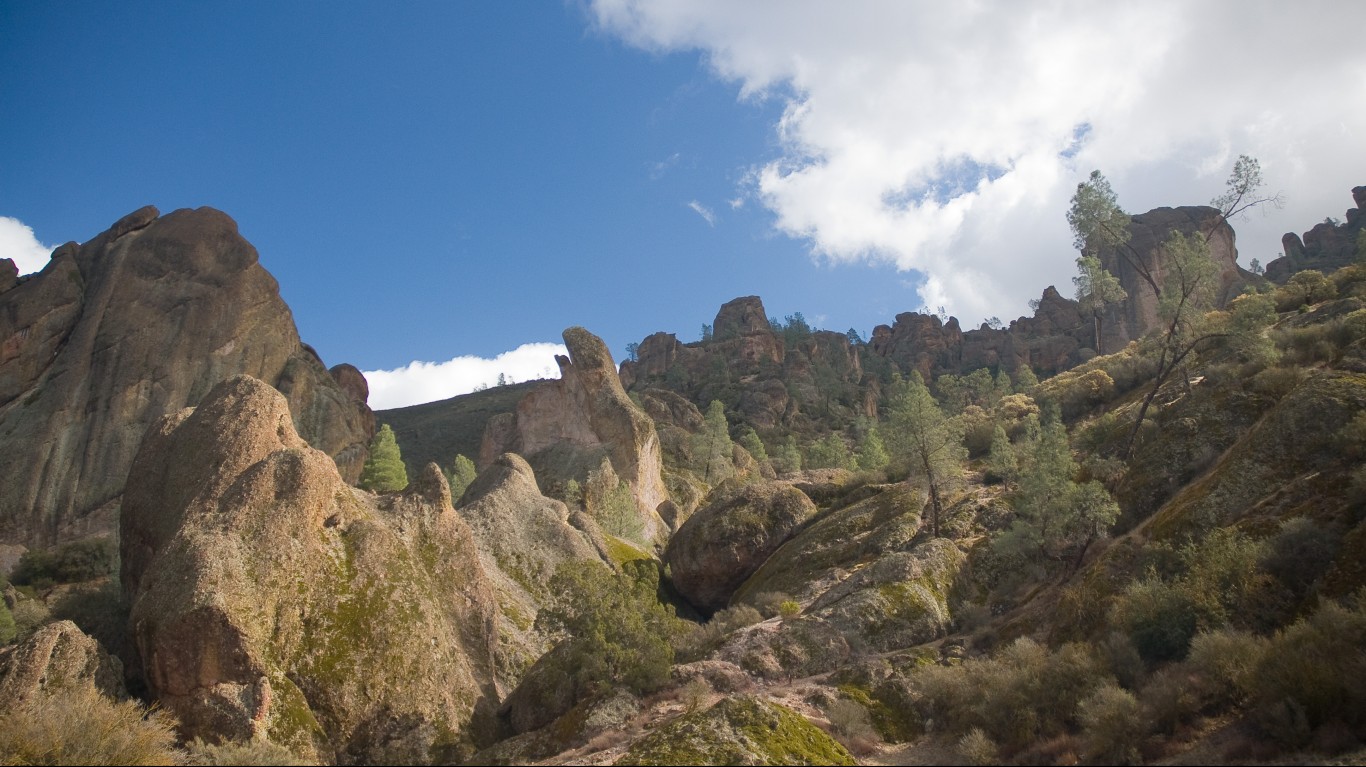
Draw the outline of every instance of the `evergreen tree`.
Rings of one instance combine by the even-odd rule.
[[[740,445],[758,462],[762,464],[770,460],[764,445],[752,427],[745,426],[740,436]]]
[[[775,448],[772,454],[771,461],[776,472],[780,474],[789,474],[801,471],[802,467],[802,456],[793,436],[789,435]]]
[[[807,459],[806,463],[809,468],[852,468],[854,464],[853,460],[843,439],[837,433],[831,433],[811,445],[807,452]]]
[[[909,462],[910,474],[907,481],[921,480],[927,484],[931,502],[931,531],[933,536],[939,537],[946,492],[961,476],[966,450],[962,447],[961,436],[930,393],[918,372],[913,372],[908,380],[898,385],[892,399],[888,427],[888,436],[896,455]]]
[[[458,454],[455,459],[449,476],[452,498],[457,501],[462,497],[465,491],[477,476],[477,471],[473,462],[462,454]]]
[[[1018,477],[1018,464],[1014,448],[1011,444],[1003,426],[998,423],[995,427],[987,463],[986,479],[990,481],[1005,482],[1014,482]]]
[[[1028,364],[1022,364],[1016,371],[1015,378],[1016,384],[1015,389],[1016,393],[1027,394],[1040,383],[1035,373]]]
[[[1108,305],[1120,303],[1127,298],[1127,293],[1121,285],[1118,279],[1102,266],[1099,258],[1093,255],[1082,255],[1076,259],[1079,274],[1073,278],[1077,299],[1083,312],[1088,312],[1092,314],[1094,332],[1094,349],[1099,354],[1104,354],[1102,329],[1104,324],[1102,314]]]
[[[1079,565],[1091,543],[1106,534],[1118,516],[1118,505],[1100,482],[1093,480],[1081,483],[1075,481],[1079,468],[1072,455],[1065,427],[1055,409],[1050,409],[1037,439],[1023,444],[1018,475],[1018,487],[1013,496],[1016,517],[1008,531],[997,540],[997,547],[1027,560],[1063,561],[1074,558],[1073,567]]]
[[[375,492],[388,492],[401,490],[407,487],[408,481],[406,471],[394,433],[388,424],[383,424],[371,442],[368,456],[365,462],[359,484],[360,488]]]
[[[729,430],[723,403],[718,400],[712,400],[705,413],[703,430],[694,436],[694,456],[697,463],[697,469],[703,476],[703,481],[710,485],[718,484],[733,474],[733,465],[732,456],[733,444],[729,436]]]
[[[878,429],[875,425],[865,430],[857,449],[857,465],[859,469],[867,471],[876,471],[884,468],[891,462]]]

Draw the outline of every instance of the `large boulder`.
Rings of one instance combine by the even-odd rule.
[[[785,543],[735,593],[734,602],[748,602],[758,595],[767,592],[784,593],[801,602],[813,599],[838,582],[860,562],[908,549],[920,530],[921,518],[927,495],[923,489],[912,487],[906,483],[897,483],[876,488],[872,495],[828,512]]]
[[[86,686],[115,699],[126,698],[123,683],[123,666],[93,639],[85,634],[71,621],[64,620],[45,625],[17,646],[0,651],[0,698],[9,707],[17,706],[36,694],[74,686]]]
[[[479,467],[489,466],[500,454],[511,452],[525,457],[534,468],[544,488],[573,479],[584,484],[589,471],[596,470],[605,457],[618,477],[632,488],[645,540],[666,534],[667,528],[656,511],[667,498],[661,474],[661,445],[652,419],[627,397],[611,356],[602,340],[582,327],[571,327],[562,333],[569,355],[556,357],[562,377],[538,385],[521,399],[514,414],[489,419],[480,453]]]
[[[689,517],[672,537],[664,554],[664,561],[670,566],[674,588],[692,605],[709,613],[725,608],[735,592],[784,542],[817,513],[816,507],[806,495],[791,485],[777,482],[761,482],[745,486],[710,503]]]
[[[479,734],[478,718],[494,706],[493,662],[496,604],[469,527],[451,507],[450,491],[439,470],[430,464],[404,493],[376,496],[347,485],[332,458],[310,447],[295,433],[287,402],[277,389],[241,375],[215,386],[197,408],[164,417],[149,429],[130,474],[122,521],[122,573],[137,664],[152,696],[177,716],[184,737],[237,740],[267,738],[311,759],[392,763],[455,758]]]
[[[0,488],[0,542],[45,545],[114,528],[125,481],[142,434],[158,417],[195,404],[217,383],[237,374],[248,374],[272,384],[288,397],[295,429],[311,444],[334,458],[346,480],[358,479],[374,424],[357,387],[342,388],[300,338],[276,284],[231,218],[214,209],[180,210],[161,217],[150,205],[131,214],[86,244],[67,243],[56,250],[45,269],[0,293],[0,472],[8,479]]]
[[[564,503],[541,495],[532,467],[519,456],[510,453],[501,456],[490,466],[485,468],[464,495],[458,512],[468,523],[478,545],[480,557],[494,587],[500,607],[498,627],[497,680],[500,692],[513,690],[525,671],[549,648],[548,640],[534,631],[534,621],[539,610],[551,597],[549,581],[561,563],[577,560],[600,560],[600,554],[587,535],[571,524],[569,511]]]

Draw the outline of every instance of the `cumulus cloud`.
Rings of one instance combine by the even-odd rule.
[[[36,237],[31,227],[12,217],[0,216],[0,259],[13,259],[21,275],[39,271],[45,266],[55,246],[43,244]]]
[[[704,219],[709,226],[715,227],[715,214],[711,209],[696,200],[692,200],[686,205]]]
[[[1164,205],[1204,204],[1219,193],[1238,154],[1259,157],[1269,190],[1286,194],[1284,210],[1236,223],[1242,260],[1275,258],[1281,232],[1304,230],[1351,205],[1349,188],[1366,182],[1359,160],[1366,133],[1366,51],[1359,41],[1366,5],[1259,2],[1190,3],[1173,0],[1144,3],[952,3],[684,0],[594,0],[596,24],[634,46],[657,52],[700,50],[715,77],[737,84],[742,98],[783,98],[786,107],[774,129],[781,155],[753,168],[751,196],[774,213],[778,230],[809,242],[814,255],[835,262],[879,261],[922,273],[921,298],[926,306],[944,305],[968,320],[1018,309],[1050,282],[1068,293],[1075,255],[1063,215],[1076,184],[1097,167],[1107,174],[1125,207],[1133,213]]]
[[[545,378],[558,378],[558,366],[554,359],[555,355],[568,355],[565,345],[550,343],[528,343],[490,359],[473,356],[462,356],[443,362],[415,361],[404,367],[391,370],[363,371],[370,388],[369,405],[375,410],[389,409],[435,401],[471,392],[479,388],[496,385],[501,374],[509,383]]]

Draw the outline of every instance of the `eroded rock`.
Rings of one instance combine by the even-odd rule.
[[[335,458],[346,479],[357,479],[374,426],[367,406],[337,385],[317,357],[303,345],[273,277],[260,266],[255,249],[239,234],[234,220],[214,209],[179,210],[162,217],[150,206],[130,214],[84,245],[69,242],[56,250],[45,269],[0,293],[0,470],[8,479],[0,488],[0,541],[43,545],[114,529],[125,479],[144,431],[160,416],[196,404],[215,384],[237,374],[248,374],[276,386],[288,396],[295,428],[310,444]]]
[[[495,701],[493,666],[496,603],[468,525],[451,509],[449,487],[433,464],[404,493],[376,496],[346,485],[330,457],[307,446],[295,432],[283,394],[262,382],[241,375],[214,387],[197,410],[178,412],[153,424],[134,463],[123,519],[122,579],[132,602],[130,622],[139,667],[152,694],[178,717],[184,737],[242,740],[263,736],[306,757],[363,762],[450,759],[467,749],[479,730],[479,712],[491,712]]]

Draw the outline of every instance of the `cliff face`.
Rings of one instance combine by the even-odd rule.
[[[357,479],[375,423],[353,369],[338,367],[341,385],[300,338],[274,278],[258,263],[256,250],[240,235],[233,219],[213,209],[179,210],[162,217],[150,205],[129,215],[86,244],[63,244],[40,274],[22,279],[0,279],[0,470],[7,479],[0,489],[0,541],[43,545],[115,527],[124,482],[144,431],[160,416],[197,403],[215,384],[237,374],[248,374],[274,385],[288,398],[296,429],[309,443],[333,457],[346,480]]]

